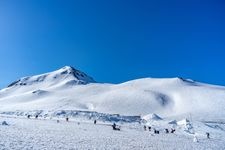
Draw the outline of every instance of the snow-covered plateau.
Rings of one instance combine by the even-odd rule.
[[[0,91],[0,149],[106,149],[221,149],[225,149],[225,87],[197,82],[190,79],[177,78],[146,78],[134,80],[118,84],[98,83],[94,79],[83,72],[66,65],[65,67],[49,73],[21,78]],[[111,130],[113,122],[120,126],[120,131]],[[69,118],[69,122],[64,121],[67,116]],[[170,129],[175,129],[175,133],[171,133]],[[93,124],[93,120],[97,120],[97,124]],[[155,135],[154,130],[160,131]],[[165,133],[167,128],[170,133]],[[151,131],[147,128],[151,126]],[[206,136],[209,132],[209,138]]]

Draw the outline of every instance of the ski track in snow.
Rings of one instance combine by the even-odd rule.
[[[225,150],[225,132],[219,132],[223,135],[212,137],[212,139],[207,139],[204,137],[199,136],[199,143],[193,142],[193,136],[192,136],[178,132],[175,134],[171,134],[161,133],[161,131],[159,135],[156,135],[151,132],[143,130],[141,125],[123,124],[120,131],[114,131],[111,126],[104,124],[100,124],[94,125],[93,122],[80,122],[80,124],[74,121],[68,122],[64,121],[60,121],[60,123],[56,123],[56,120],[42,120],[36,119],[16,118],[0,117],[0,122],[5,121],[10,125],[8,126],[0,125],[0,150],[49,150],[60,149],[64,150],[83,149],[100,149],[98,150],[107,149],[112,149],[116,150],[119,149],[126,150],[132,149],[136,150],[140,149],[153,150],[162,150],[166,149],[171,150],[179,149],[186,150],[209,150],[213,149],[218,150]]]

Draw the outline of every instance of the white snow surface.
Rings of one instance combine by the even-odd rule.
[[[24,117],[12,117],[0,116],[0,122],[5,121],[9,124],[6,126],[0,125],[0,150],[12,150],[10,149],[19,150],[41,150],[45,149],[50,150],[56,149],[65,150],[81,150],[92,149],[103,150],[107,149],[120,150],[128,150],[132,149],[137,150],[141,149],[152,150],[180,150],[178,149],[187,150],[225,150],[225,125],[218,123],[210,123],[194,122],[195,128],[195,134],[189,133],[180,126],[175,127],[175,133],[165,133],[164,129],[167,128],[170,130],[166,120],[156,121],[151,123],[152,128],[155,128],[160,131],[160,134],[154,134],[153,131],[144,131],[143,126],[139,124],[126,123],[124,124],[118,124],[121,130],[119,131],[112,130],[111,124],[102,122],[97,122],[96,126],[92,122],[76,120],[70,120],[66,123],[65,119],[61,120],[57,123],[56,119],[43,118],[35,119],[34,118],[28,119]],[[210,134],[210,139],[207,139],[205,132],[207,130]],[[194,137],[198,138],[198,142],[193,142]]]
[[[96,83],[94,79],[82,72],[73,68],[73,67],[66,66],[58,70],[45,74],[22,78],[12,84],[6,88],[0,90],[0,112],[13,111],[17,111],[46,110],[50,111],[67,110],[76,110],[93,111],[112,114],[133,115],[140,115],[142,116],[155,113],[162,117],[181,116],[192,114],[192,117],[196,117],[204,120],[207,114],[207,120],[223,120],[225,115],[225,87],[200,83],[189,79],[177,78],[146,78],[134,80],[119,84]]]

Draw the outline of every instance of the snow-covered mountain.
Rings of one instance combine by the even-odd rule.
[[[165,117],[186,115],[191,113],[194,116],[203,118],[207,115],[212,118],[223,119],[225,114],[225,87],[212,85],[196,82],[192,80],[179,78],[146,78],[134,80],[119,84],[96,83],[94,79],[82,72],[73,68],[73,67],[66,66],[58,70],[45,74],[22,78],[14,82],[4,89],[0,90],[0,111],[14,111],[19,110],[23,111],[36,110],[46,110],[50,111],[65,110],[77,110],[94,111],[113,114],[134,115],[145,115],[155,113]]]
[[[81,84],[85,84],[93,82],[95,82],[92,78],[88,76],[84,73],[74,68],[69,66],[66,66],[62,68],[53,72],[48,73],[34,76],[29,77],[25,77],[18,80],[10,84],[8,87],[18,86],[35,85],[42,83],[43,83],[48,86],[55,85],[59,83],[60,81],[64,82],[65,81],[71,81],[68,83]]]

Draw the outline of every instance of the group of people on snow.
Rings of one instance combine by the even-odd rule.
[[[175,133],[176,130],[173,128],[171,128],[170,132],[168,128],[165,128],[164,132],[165,130],[165,133],[169,134],[167,133]],[[115,130],[120,131],[120,127],[117,125],[115,124],[117,123],[113,123],[112,126],[113,130]],[[151,128],[153,127],[149,126],[144,125],[144,130],[147,131],[147,130],[150,131],[153,129]],[[155,127],[153,130],[154,134],[159,134],[160,131],[155,129]],[[206,132],[206,136],[209,140],[210,138],[210,133],[208,132]],[[196,135],[194,138],[195,143],[196,142],[198,141]],[[66,119],[66,122],[69,122],[69,117],[64,118]],[[34,119],[38,119],[39,116],[37,115],[33,116],[36,118]],[[31,115],[27,115],[27,118],[30,119],[31,117]],[[94,120],[94,124],[97,124],[97,120]],[[57,120],[57,123],[59,123],[59,120]]]
[[[168,131],[170,130],[166,128],[165,131],[165,133],[174,133],[175,131],[175,129],[171,128],[171,131]],[[151,126],[148,126],[144,125],[144,130],[147,131],[147,128],[150,132],[152,128]],[[153,129],[154,133],[155,134],[159,134],[159,130]]]

